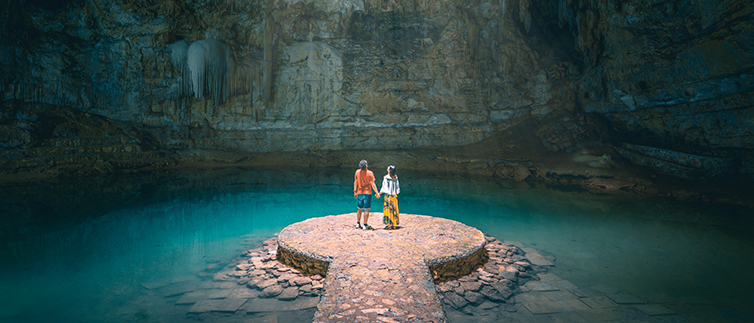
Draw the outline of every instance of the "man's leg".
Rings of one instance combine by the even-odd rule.
[[[370,228],[368,225],[368,221],[370,212],[371,204],[371,194],[365,196],[365,200],[363,205],[364,209],[363,213],[364,217],[363,228],[366,229]]]
[[[360,207],[357,212],[357,223],[361,223],[362,210]]]

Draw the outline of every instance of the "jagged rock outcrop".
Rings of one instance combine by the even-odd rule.
[[[750,103],[754,86],[754,52],[751,47],[754,15],[754,3],[736,0],[680,2],[674,1],[609,1],[559,0],[537,3],[539,23],[546,24],[555,21],[574,35],[574,46],[583,56],[585,71],[577,80],[579,92],[576,97],[585,111],[605,116],[615,132],[612,137],[616,144],[623,142],[652,146],[657,148],[736,161],[706,168],[701,172],[754,175],[752,148],[754,144],[754,110]],[[645,165],[671,163],[673,167],[683,167],[685,161],[665,154],[665,159],[656,159],[649,155],[643,155]],[[724,172],[720,166],[728,166]]]

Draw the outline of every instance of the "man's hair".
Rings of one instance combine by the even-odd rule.
[[[367,168],[367,161],[365,160],[361,160],[359,163],[359,168],[363,170]]]

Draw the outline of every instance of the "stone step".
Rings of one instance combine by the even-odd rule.
[[[283,263],[307,273],[322,274],[326,267],[325,290],[315,313],[314,322],[401,322],[408,321],[447,322],[441,300],[436,292],[434,279],[466,275],[487,261],[486,241],[482,232],[458,222],[446,219],[419,215],[401,214],[400,219],[404,225],[397,230],[361,230],[355,228],[355,213],[310,219],[290,225],[281,231],[278,237],[277,259]],[[377,224],[381,217],[373,218],[372,224]]]

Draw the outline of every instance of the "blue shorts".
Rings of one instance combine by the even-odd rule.
[[[357,208],[360,209],[370,209],[371,207],[371,194],[358,194],[357,199]]]

